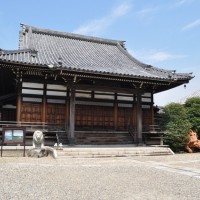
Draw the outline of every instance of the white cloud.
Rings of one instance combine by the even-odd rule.
[[[148,57],[149,60],[158,61],[165,61],[173,58],[174,56],[173,55],[166,52],[157,52],[150,54]]]
[[[158,8],[147,8],[143,9],[139,11],[136,12],[137,15],[141,17],[149,16],[149,15],[158,10]]]
[[[129,50],[129,51],[133,56],[142,61],[148,63],[156,63],[165,61],[179,58],[186,57],[185,55],[178,55],[167,52],[161,51],[150,50],[148,51],[144,50],[140,51],[135,51]]]
[[[181,99],[181,98],[185,97],[188,93],[188,89],[186,88],[185,90],[184,85],[182,85],[181,86],[162,92],[160,92],[154,95],[154,101],[155,105],[161,106],[165,106],[170,103],[174,102],[179,103]]]
[[[117,18],[127,14],[131,7],[131,5],[126,3],[122,3],[124,4],[121,4],[113,10],[111,15],[115,18],[116,17]]]
[[[129,11],[131,7],[131,5],[127,3],[122,3],[124,4],[121,4],[112,10],[111,14],[110,14],[99,19],[96,19],[92,20],[86,24],[81,26],[72,32],[76,33],[81,34],[98,35],[102,33],[105,29],[111,25],[119,18],[127,14]]]
[[[198,19],[194,21],[189,24],[188,24],[182,28],[183,31],[188,30],[194,28],[198,26],[200,26],[200,19]]]
[[[110,20],[105,19],[107,18],[101,18],[103,19],[93,20],[87,24],[84,25],[79,27],[79,28],[73,31],[75,33],[82,34],[86,34],[93,35],[91,34],[97,35],[101,33],[102,31],[103,30],[107,28],[110,24],[111,23]]]
[[[174,5],[179,6],[181,6],[187,3],[189,3],[193,1],[194,0],[177,0],[176,4]]]

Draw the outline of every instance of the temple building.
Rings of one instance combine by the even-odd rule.
[[[19,35],[19,46],[18,50],[6,50],[0,49],[0,102],[1,124],[20,124],[27,125],[27,127],[43,125],[46,132],[54,131],[58,134],[56,139],[66,138],[62,142],[68,144],[142,144],[145,142],[143,132],[147,132],[151,126],[155,125],[154,94],[160,92],[176,87],[189,82],[193,77],[191,73],[178,73],[174,70],[165,70],[140,62],[129,54],[125,47],[124,41],[107,39],[56,31],[34,27],[22,24],[22,28]]]

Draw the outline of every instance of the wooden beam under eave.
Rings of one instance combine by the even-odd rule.
[[[135,93],[137,94],[138,93],[143,94],[144,92],[144,90],[140,89],[128,88],[114,87],[106,86],[90,85],[86,85],[80,84],[82,85],[77,84],[76,87],[77,89],[82,90],[91,90],[95,91],[95,90],[99,91],[110,92],[120,93],[135,94]]]

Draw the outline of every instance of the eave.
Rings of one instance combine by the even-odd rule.
[[[90,79],[99,80],[105,80],[123,82],[127,82],[131,83],[137,87],[140,87],[141,84],[148,85],[152,85],[152,88],[154,88],[154,93],[160,92],[165,90],[170,89],[188,82],[194,77],[188,75],[188,77],[177,79],[171,79],[153,78],[141,76],[135,76],[120,74],[102,72],[92,71],[78,70],[70,68],[49,68],[49,66],[45,65],[41,65],[26,63],[16,62],[5,60],[0,59],[1,63],[0,64],[0,68],[9,68],[15,71],[17,70],[19,71],[23,71],[23,75],[36,76],[49,76],[53,78],[54,77],[59,76],[64,78],[71,77]],[[158,89],[158,85],[161,89]]]

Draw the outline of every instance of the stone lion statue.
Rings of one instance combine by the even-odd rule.
[[[50,155],[54,158],[57,158],[57,151],[53,148],[46,146],[44,146],[44,136],[42,131],[38,130],[36,130],[33,134],[33,148],[28,150],[27,154],[29,158],[30,157],[39,157],[37,158],[45,157],[49,155]]]
[[[33,135],[33,148],[43,148],[44,146],[44,136],[42,131],[38,130],[36,130]]]
[[[190,130],[188,134],[188,137],[189,139],[186,145],[185,146],[186,150],[190,153],[193,153],[195,148],[196,148],[200,149],[200,140],[198,140],[197,135],[197,134],[195,131],[191,130]]]

